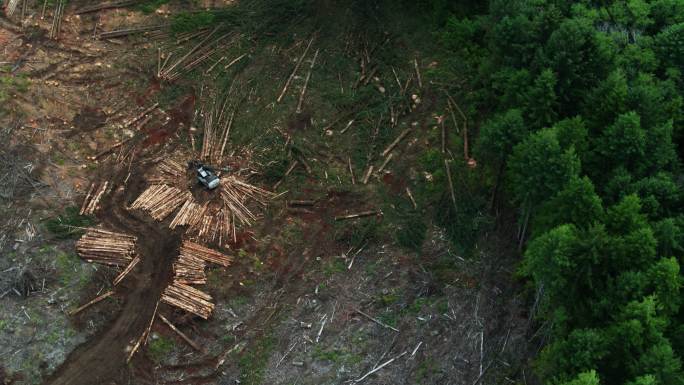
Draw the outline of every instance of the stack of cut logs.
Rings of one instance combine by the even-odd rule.
[[[205,284],[207,281],[205,270],[206,262],[214,263],[226,267],[231,263],[231,258],[217,251],[187,240],[182,243],[180,250],[180,255],[173,265],[174,273],[174,282],[166,288],[162,296],[162,301],[170,305],[175,306],[195,314],[205,319],[211,314],[214,306],[209,295],[188,285],[193,284]]]
[[[186,175],[186,171],[183,165],[171,159],[163,159],[156,167],[156,173],[149,178],[150,182],[153,184],[161,184],[181,186],[187,186]]]
[[[77,241],[76,248],[79,256],[89,262],[92,262],[116,266],[126,266],[132,261],[135,247],[136,237],[120,233],[113,232],[95,228],[89,228],[83,236]]]
[[[108,188],[110,182],[106,181],[100,185],[98,189],[97,183],[92,183],[88,192],[84,200],[80,210],[80,215],[92,215],[99,208],[98,206],[99,202],[107,190],[107,186]]]
[[[170,223],[169,228],[174,229],[178,226],[188,226],[192,227],[198,224],[202,219],[207,209],[207,205],[201,205],[196,203],[191,199],[187,199],[174,218]]]
[[[180,251],[180,256],[191,256],[195,258],[220,265],[225,267],[229,266],[232,261],[232,259],[228,256],[219,252],[196,243],[185,240],[182,245]]]
[[[154,219],[161,221],[169,215],[187,200],[193,198],[189,191],[182,191],[177,188],[162,184],[163,185],[153,185],[148,188],[133,202],[130,209],[141,209],[149,212]]]
[[[206,265],[205,261],[190,254],[184,254],[181,248],[181,253],[173,266],[175,277],[175,281],[184,284],[206,284],[207,280],[205,270]]]
[[[227,246],[231,239],[235,241],[236,234],[234,224],[231,220],[231,213],[225,209],[221,209],[213,215],[207,214],[203,215],[200,221],[188,229],[187,234],[194,239],[207,243],[212,243],[216,242],[220,246]]]
[[[211,302],[212,298],[210,295],[188,285],[175,281],[171,285],[167,286],[162,295],[161,300],[168,304],[182,309],[197,315],[205,319],[209,317],[214,308],[214,304]]]
[[[221,197],[224,204],[240,222],[246,225],[251,225],[257,218],[245,205],[247,198],[252,199],[264,207],[266,206],[266,201],[274,195],[273,193],[241,181],[233,176],[222,177],[221,184]]]

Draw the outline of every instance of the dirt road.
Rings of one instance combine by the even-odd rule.
[[[117,379],[122,378],[128,353],[127,349],[142,333],[147,327],[162,291],[171,278],[172,260],[177,253],[180,237],[152,220],[125,209],[127,197],[132,195],[135,189],[129,187],[124,191],[116,191],[110,200],[104,203],[101,212],[108,214],[101,219],[106,227],[138,236],[137,248],[142,257],[142,261],[126,279],[126,288],[117,289],[125,296],[122,310],[110,324],[105,326],[101,331],[71,353],[65,362],[45,383],[55,385],[84,385],[116,383]],[[142,183],[141,176],[138,180],[131,180],[129,186]]]

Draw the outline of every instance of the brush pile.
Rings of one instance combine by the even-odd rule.
[[[189,191],[181,191],[180,189],[163,184],[159,185],[152,185],[141,194],[133,203],[129,209],[141,209],[148,212],[155,220],[160,221],[164,219],[174,211],[186,201],[193,198]]]
[[[161,301],[168,304],[182,309],[206,319],[211,315],[215,305],[211,302],[212,298],[209,294],[203,292],[188,285],[175,281],[167,287],[162,294]]]
[[[89,228],[76,244],[76,250],[80,257],[86,261],[115,266],[125,266],[130,264],[133,258],[136,240],[136,237],[120,233],[113,232],[95,228]]]
[[[99,208],[98,204],[101,199],[107,190],[107,187],[109,187],[109,183],[110,182],[106,181],[98,187],[97,183],[92,183],[90,188],[84,200],[80,210],[80,215],[92,215]]]

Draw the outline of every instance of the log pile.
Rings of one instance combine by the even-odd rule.
[[[194,239],[207,243],[212,243],[216,242],[220,246],[227,246],[231,239],[235,242],[236,231],[230,210],[220,209],[214,214],[204,214],[199,222],[187,230],[187,234]]]
[[[190,285],[191,284],[206,284],[207,280],[205,272],[206,264],[204,260],[197,257],[191,253],[184,252],[181,248],[181,253],[173,266],[175,281],[181,283]]]
[[[210,316],[214,308],[214,304],[211,302],[212,298],[209,294],[205,293],[200,290],[179,282],[173,282],[171,285],[167,286],[162,295],[161,300],[165,303],[182,309],[206,319]]]
[[[161,184],[181,186],[186,186],[186,170],[183,165],[171,159],[163,159],[156,167],[156,173],[149,178],[150,183],[155,184]]]
[[[245,202],[250,199],[258,203],[264,208],[267,204],[267,200],[273,197],[273,193],[241,181],[233,176],[222,177],[220,194],[224,204],[241,223],[246,225],[250,225],[258,218],[246,207]]]
[[[76,244],[76,250],[80,257],[86,261],[116,266],[126,266],[132,261],[135,247],[136,237],[124,234],[93,228],[89,228]]]
[[[198,224],[202,219],[207,209],[207,205],[201,205],[196,203],[191,199],[185,201],[176,215],[169,225],[169,228],[174,229],[178,226],[188,226],[192,228]]]
[[[110,182],[106,181],[99,185],[99,188],[97,183],[92,183],[90,188],[84,200],[80,210],[80,215],[92,215],[99,208],[98,203],[106,192]]]
[[[152,185],[141,194],[133,203],[129,209],[140,209],[148,212],[155,220],[160,221],[164,219],[174,211],[186,201],[191,199],[193,195],[188,191],[182,191],[175,187],[163,184],[159,185]]]
[[[232,261],[230,257],[217,251],[187,240],[182,243],[180,251],[181,257],[191,257],[220,265],[225,267],[229,266]]]
[[[229,108],[229,99],[227,95],[222,96],[213,98],[212,102],[205,109],[203,113],[204,117],[203,128],[204,132],[200,158],[214,164],[220,164],[222,162],[230,132],[236,113],[236,107]],[[233,110],[229,113],[229,109]]]

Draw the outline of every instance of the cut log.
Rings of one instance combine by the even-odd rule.
[[[114,279],[113,284],[115,286],[119,284],[132,270],[140,261],[141,260],[139,256],[136,256],[120,274]]]
[[[198,351],[203,351],[203,350],[198,344],[193,341],[186,335],[177,328],[167,319],[162,315],[158,313],[158,317],[173,331],[177,334],[187,343],[193,348]]]
[[[382,211],[376,210],[369,210],[371,211],[366,211],[354,214],[345,215],[341,216],[337,216],[335,217],[335,221],[345,220],[358,218],[371,216],[378,215],[382,215]]]
[[[85,304],[74,310],[69,313],[70,317],[93,305],[109,297],[114,294],[114,291],[109,291],[97,297]]]

